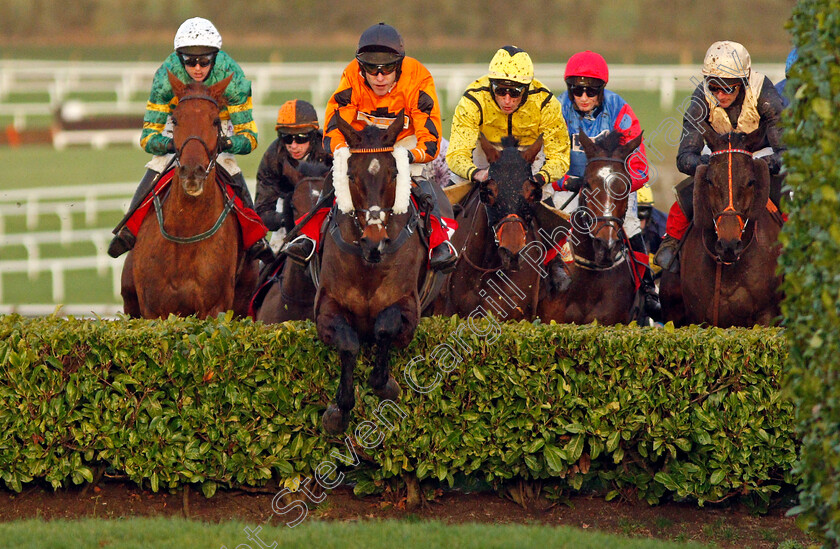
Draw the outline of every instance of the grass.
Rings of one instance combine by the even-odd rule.
[[[604,547],[623,549],[640,549],[697,548],[706,546],[617,536],[562,527],[511,525],[447,525],[439,522],[427,521],[412,524],[396,521],[371,521],[348,523],[311,521],[294,528],[250,525],[236,522],[209,524],[178,519],[137,518],[111,520],[49,521],[31,520],[0,524],[0,536],[6,549],[112,548],[116,549],[143,548],[239,548],[270,547],[274,542],[279,547],[311,547],[343,549],[390,549],[396,543],[403,549],[419,548],[428,549],[451,547],[484,549],[546,547],[584,549],[600,549]]]

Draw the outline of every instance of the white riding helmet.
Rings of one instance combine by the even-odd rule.
[[[209,20],[198,17],[194,17],[183,22],[176,33],[174,40],[174,49],[180,53],[198,54],[207,53],[220,50],[222,45],[222,37],[215,27]]]
[[[702,70],[702,74],[707,77],[713,77],[727,79],[747,79],[750,75],[751,61],[749,53],[744,46],[739,43],[731,41],[721,41],[713,43],[706,53]]]

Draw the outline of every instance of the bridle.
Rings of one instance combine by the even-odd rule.
[[[751,158],[753,157],[752,153],[744,149],[732,148],[730,138],[728,148],[723,150],[712,152],[709,157],[719,156],[726,154],[728,163],[728,203],[724,210],[716,215],[712,211],[715,233],[720,237],[718,233],[718,225],[722,218],[727,217],[735,217],[738,222],[740,231],[739,240],[742,239],[750,221],[747,215],[735,209],[734,204],[733,178],[732,171],[732,154],[742,154],[747,155]],[[752,237],[733,262],[725,262],[718,255],[711,252],[703,238],[703,245],[705,250],[716,262],[728,265],[732,264],[739,259],[741,254],[747,249],[754,239]]]
[[[620,233],[623,233],[623,226],[624,220],[612,215],[602,215],[598,216],[593,216],[596,225],[599,221],[605,224],[597,231],[599,232],[605,228],[611,226]],[[625,160],[609,157],[594,157],[590,159],[587,159],[587,166],[592,163],[597,161],[614,163],[625,164]],[[590,231],[590,236],[594,238],[597,234],[597,232],[593,234]]]
[[[338,213],[343,213],[353,220],[356,231],[360,236],[368,226],[379,226],[386,231],[393,213],[393,207],[385,208],[374,206],[367,208],[355,208],[347,212],[341,212],[336,205],[333,205],[329,233],[340,249],[345,252],[359,257],[363,256],[360,241],[347,242],[341,235],[339,226],[336,221]],[[419,213],[413,202],[409,200],[409,219],[398,234],[381,253],[385,255],[394,253],[405,244],[415,231],[419,222]],[[348,151],[352,154],[368,154],[389,152],[393,154],[394,146],[388,147],[366,148],[352,148]]]
[[[221,227],[227,216],[234,206],[234,196],[229,196],[222,211],[213,226],[206,231],[190,237],[181,237],[169,234],[164,227],[163,209],[158,194],[153,193],[153,202],[161,235],[166,239],[175,243],[184,244],[192,243],[204,240],[214,235]],[[217,130],[217,144],[213,152],[200,135],[189,135],[176,151],[174,156],[164,170],[168,169],[173,163],[180,167],[180,157],[186,144],[193,140],[197,141],[202,145],[210,160],[204,174],[205,180],[215,168],[217,164],[217,158],[220,153],[222,134],[220,126]],[[179,103],[190,100],[205,100],[210,102],[219,110],[219,105],[217,100],[211,96],[204,94],[198,94],[183,97],[179,99]],[[224,195],[225,191],[224,186],[220,185]]]

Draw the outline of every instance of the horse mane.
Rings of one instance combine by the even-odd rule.
[[[503,136],[501,142],[503,148],[513,147],[517,147],[519,142],[515,137],[511,136]]]
[[[197,95],[202,95],[207,96],[210,85],[207,85],[202,82],[192,81],[186,85],[185,92],[181,97]],[[221,93],[217,100],[218,105],[220,110],[224,107],[228,105],[227,97],[222,94]]]

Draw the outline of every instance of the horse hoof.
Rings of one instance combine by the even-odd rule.
[[[373,392],[382,400],[397,401],[401,394],[401,389],[399,385],[392,375],[381,389],[373,389]]]
[[[344,413],[335,404],[330,404],[322,416],[322,424],[327,434],[336,435],[344,433],[349,425],[350,417],[350,412]]]

